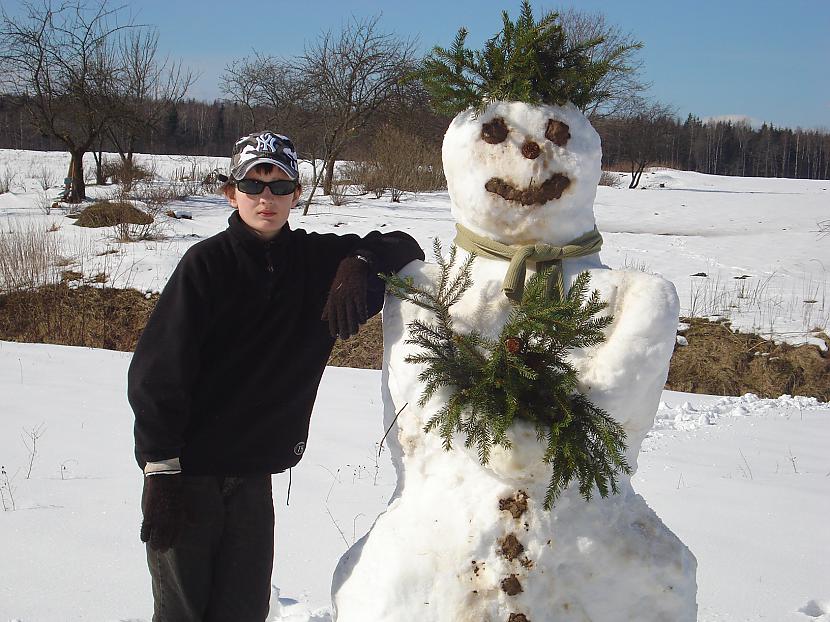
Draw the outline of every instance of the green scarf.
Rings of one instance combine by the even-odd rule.
[[[542,243],[527,245],[506,245],[476,234],[457,222],[457,233],[454,244],[478,256],[509,261],[509,266],[503,282],[503,290],[508,299],[515,304],[521,303],[526,273],[526,261],[536,262],[538,271],[551,268],[547,286],[547,292],[550,299],[563,299],[565,295],[564,280],[562,266],[562,259],[581,257],[598,252],[602,245],[602,237],[596,228],[561,247]]]

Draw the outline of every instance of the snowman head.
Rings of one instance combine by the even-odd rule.
[[[461,112],[453,120],[444,137],[442,155],[454,219],[475,233],[506,244],[530,244],[535,243],[564,244],[594,229],[593,204],[601,171],[601,145],[599,136],[582,113],[571,103],[562,106],[507,102],[492,102],[478,115],[471,109]]]

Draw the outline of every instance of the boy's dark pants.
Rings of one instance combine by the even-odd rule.
[[[146,548],[155,605],[153,622],[263,622],[268,616],[274,547],[274,514],[270,475],[239,478],[215,476],[184,476],[183,491],[188,523],[173,548],[162,553]]]

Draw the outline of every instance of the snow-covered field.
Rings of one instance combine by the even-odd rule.
[[[143,547],[138,540],[141,476],[132,458],[132,417],[124,393],[129,354],[86,349],[0,342],[0,485],[5,509],[0,521],[0,621],[150,620],[152,605]],[[641,452],[635,488],[698,557],[699,620],[709,622],[830,620],[830,457],[830,406],[807,399],[726,398],[665,392],[654,427]],[[647,190],[599,188],[596,206],[598,226],[606,241],[601,256],[608,266],[659,272],[677,285],[684,313],[728,315],[736,326],[774,332],[779,339],[804,340],[812,328],[830,329],[830,239],[818,236],[818,223],[830,217],[830,182],[718,177],[660,169],[644,177]],[[392,493],[396,478],[386,450],[377,451],[383,435],[379,372],[328,368],[321,385],[306,456],[293,475],[290,504],[286,506],[287,476],[274,476],[277,526],[271,619],[286,622],[328,622],[330,580],[338,557],[368,529]],[[194,219],[166,221],[166,240],[119,245],[108,230],[79,229],[58,210],[46,215],[39,210],[36,171],[47,166],[61,180],[68,161],[66,154],[0,150],[0,169],[18,172],[11,192],[0,196],[0,228],[61,226],[54,233],[68,256],[75,256],[89,275],[103,268],[117,285],[155,291],[162,287],[183,251],[191,244],[224,228],[229,209],[219,197],[197,197],[169,206],[190,211]],[[308,216],[292,214],[292,226],[324,231],[365,233],[374,228],[404,229],[427,247],[434,236],[449,244],[454,232],[446,192],[409,197],[399,204],[363,197],[340,207],[315,205]],[[157,172],[163,177],[191,164],[172,156],[157,157]],[[40,432],[33,462],[22,438],[37,428]],[[223,159],[204,158],[204,167],[223,165]],[[109,189],[92,187],[90,195],[106,194]],[[96,256],[109,248],[119,253]]]

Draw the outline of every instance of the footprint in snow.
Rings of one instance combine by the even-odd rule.
[[[821,601],[814,599],[810,599],[805,605],[798,609],[799,612],[817,620],[826,620],[830,621],[830,601]]]

